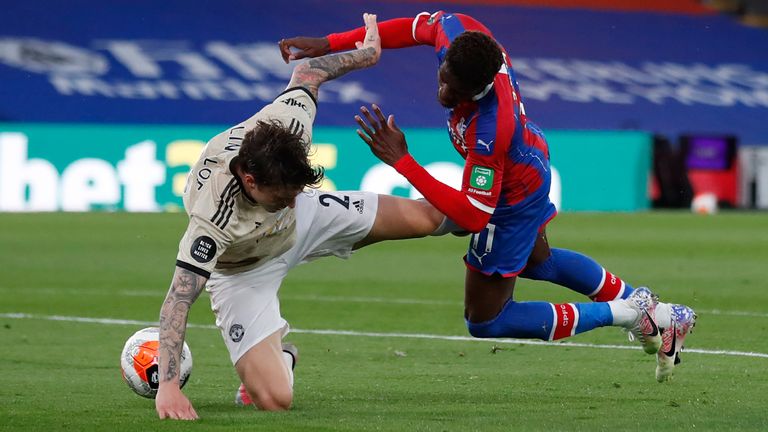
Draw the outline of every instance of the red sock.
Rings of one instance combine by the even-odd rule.
[[[593,301],[600,302],[606,302],[622,298],[625,290],[625,283],[618,277],[603,269],[603,278],[598,288],[589,296]]]

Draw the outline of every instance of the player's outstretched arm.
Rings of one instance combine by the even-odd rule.
[[[161,309],[159,324],[159,386],[156,398],[156,410],[161,419],[168,418],[186,420],[196,420],[198,416],[190,402],[180,390],[180,359],[184,341],[188,316],[190,308],[202,291],[207,281],[206,278],[184,268],[176,267],[172,283]]]
[[[473,205],[463,191],[456,190],[436,179],[414,160],[408,151],[408,146],[404,134],[395,123],[394,116],[385,116],[378,106],[372,105],[373,114],[365,107],[361,108],[362,117],[358,115],[354,117],[360,128],[356,131],[360,137],[370,148],[376,157],[394,168],[408,180],[434,207],[464,230],[475,233],[481,231],[490,220],[491,214],[481,210]]]
[[[394,115],[385,117],[380,108],[376,104],[372,105],[375,116],[365,107],[361,107],[361,112],[365,117],[370,126],[359,115],[354,117],[360,128],[356,131],[360,138],[368,145],[375,156],[388,165],[394,166],[397,161],[409,154],[406,139],[404,134],[395,123]]]
[[[322,37],[307,37],[303,36],[281,39],[278,44],[283,59],[287,64],[291,61],[307,58],[315,58],[329,53],[350,50],[356,47],[355,43],[364,39],[366,27],[361,27],[340,33],[335,33]],[[381,40],[382,49],[394,49],[415,46],[426,42],[420,42],[414,39],[412,30],[414,18],[395,18],[378,23],[378,29]]]
[[[290,38],[281,39],[278,43],[282,58],[286,64],[292,61],[307,58],[313,58],[322,56],[327,54],[331,51],[330,42],[327,37],[307,37],[302,36]],[[292,52],[292,48],[297,51]]]
[[[288,87],[303,87],[309,90],[311,94],[317,98],[319,85],[325,82],[334,79],[351,71],[371,66],[378,62],[381,52],[381,45],[375,14],[364,14],[366,33],[364,41],[357,43],[357,50],[343,53],[314,58],[297,66],[294,70]]]

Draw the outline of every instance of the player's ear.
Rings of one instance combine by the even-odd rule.
[[[256,186],[256,181],[255,177],[251,174],[250,173],[246,173],[243,177],[243,182],[248,186],[252,188]]]

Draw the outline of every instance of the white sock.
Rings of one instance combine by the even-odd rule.
[[[672,319],[671,304],[659,302],[656,307],[655,318],[657,325],[662,328],[669,328],[672,324]]]
[[[637,312],[632,308],[628,306],[626,300],[616,300],[607,302],[611,310],[613,317],[613,325],[615,326],[628,327],[634,323],[637,318]]]
[[[293,364],[294,360],[293,356],[289,353],[285,351],[282,352],[284,361],[288,369],[290,380],[291,387],[293,387],[294,381]]]
[[[455,231],[464,231],[464,228],[463,228],[448,218],[444,217],[441,223],[435,230],[435,231],[428,235],[433,236],[442,236],[451,233]]]

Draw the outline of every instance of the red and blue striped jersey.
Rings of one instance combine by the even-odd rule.
[[[496,208],[519,207],[548,193],[550,174],[548,147],[540,129],[528,121],[510,59],[502,47],[504,62],[492,84],[470,102],[465,102],[447,111],[449,134],[455,148],[465,160],[462,187],[462,191],[476,208],[492,214]],[[433,14],[421,13],[413,20],[412,33],[415,42],[434,46],[440,65],[444,61],[445,55],[452,41],[464,31],[478,31],[493,37],[489,29],[472,17],[440,11]]]

